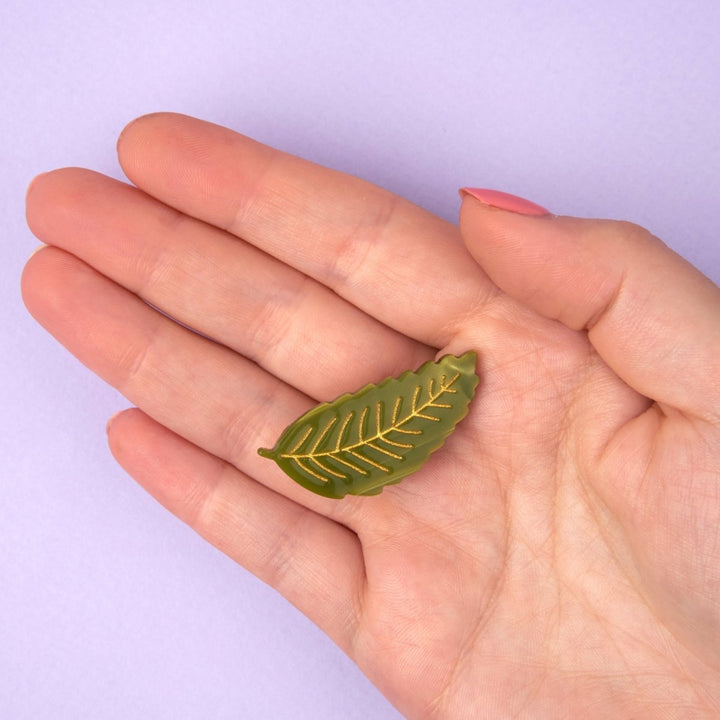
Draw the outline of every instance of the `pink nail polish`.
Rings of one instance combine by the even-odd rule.
[[[488,189],[463,187],[460,191],[461,197],[464,192],[485,204],[496,208],[512,212],[529,216],[542,216],[551,215],[548,210],[536,204],[522,198],[504,192]]]

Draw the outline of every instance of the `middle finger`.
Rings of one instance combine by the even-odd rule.
[[[345,391],[418,365],[432,356],[434,351],[375,320],[318,282],[228,233],[182,214],[130,186],[94,172],[80,169],[62,169],[37,178],[28,194],[28,220],[35,234],[43,241],[67,250],[185,325],[250,358],[281,379],[314,398],[328,400]]]

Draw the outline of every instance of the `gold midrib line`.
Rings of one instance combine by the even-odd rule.
[[[436,395],[430,394],[428,400],[419,406],[414,408],[406,418],[384,430],[377,433],[371,437],[364,438],[354,444],[342,447],[338,446],[332,450],[318,453],[314,452],[300,454],[294,453],[280,454],[284,458],[291,459],[314,458],[332,456],[342,452],[349,452],[357,448],[369,445],[376,440],[383,439],[386,434],[396,430],[413,419],[422,415],[422,411],[430,406],[446,392],[457,392],[449,390],[460,376],[459,372],[446,384],[442,384]],[[319,444],[335,421],[322,430]],[[342,437],[343,429],[338,438]],[[362,421],[359,428],[362,429]],[[418,389],[423,386],[419,384]],[[367,411],[367,406],[363,409]]]

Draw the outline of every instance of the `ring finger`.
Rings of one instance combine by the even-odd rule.
[[[308,492],[292,481],[273,464],[257,456],[256,448],[272,443],[287,422],[312,404],[309,398],[231,350],[176,323],[70,254],[51,246],[35,254],[27,263],[23,277],[23,297],[34,317],[81,361],[159,423],[212,454],[229,462],[248,475],[305,506],[327,515],[337,514],[340,507],[337,502]]]

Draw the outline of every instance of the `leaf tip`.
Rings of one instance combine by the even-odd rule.
[[[265,458],[274,459],[274,454],[272,450],[270,449],[263,448],[259,448],[257,451],[259,455]]]

